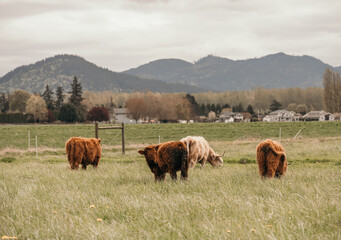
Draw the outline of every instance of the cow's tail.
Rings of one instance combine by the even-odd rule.
[[[72,156],[72,143],[69,139],[69,142],[68,140],[65,147],[66,149],[67,157],[69,162],[71,162]]]
[[[183,148],[182,156],[181,169],[181,179],[186,180],[188,177],[189,161],[188,148],[186,147],[187,148]]]
[[[271,151],[275,156],[279,156],[281,161],[283,162],[286,159],[286,155],[284,151],[280,151],[276,150],[274,144],[269,142],[264,148],[266,148],[262,150],[266,152],[267,152]]]

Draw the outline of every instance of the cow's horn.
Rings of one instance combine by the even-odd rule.
[[[218,157],[223,157],[225,153],[225,150],[222,155],[218,155]]]

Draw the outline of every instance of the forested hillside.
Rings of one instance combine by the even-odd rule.
[[[210,55],[201,59],[193,64],[177,59],[169,59],[157,60],[130,70],[123,72],[125,73],[147,78],[154,78],[162,80],[166,82],[178,82],[185,83],[217,91],[249,90],[255,87],[274,88],[278,88],[299,87],[303,88],[310,87],[322,87],[323,73],[327,67],[335,70],[341,72],[341,67],[334,68],[313,57],[307,56],[292,56],[282,53],[278,53],[259,58],[235,61],[228,59]]]
[[[42,92],[47,84],[53,89],[62,86],[66,91],[70,91],[70,84],[74,76],[77,76],[82,85],[83,90],[96,91],[104,91],[121,92],[142,91],[147,90],[155,92],[195,92],[206,91],[204,89],[179,83],[166,83],[162,81],[154,79],[146,79],[126,74],[114,72],[97,66],[80,57],[71,55],[57,55],[57,56],[45,59],[34,64],[19,67],[0,78],[0,92],[12,91],[16,89],[22,89],[31,92]]]

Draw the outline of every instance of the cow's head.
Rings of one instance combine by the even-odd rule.
[[[221,166],[223,165],[223,161],[222,157],[224,156],[225,152],[221,155],[219,155],[215,153],[212,153],[208,158],[208,162],[213,166]]]
[[[138,150],[138,153],[145,156],[146,161],[150,169],[154,174],[156,177],[159,173],[159,169],[160,170],[158,166],[156,156],[157,158],[157,151],[159,147],[159,145],[151,145],[142,150]]]

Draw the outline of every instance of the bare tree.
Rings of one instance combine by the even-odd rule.
[[[43,98],[39,96],[35,95],[33,95],[28,99],[26,107],[26,112],[32,114],[34,118],[34,120],[35,124],[37,120],[38,120],[42,121],[47,120],[48,116],[47,113],[48,113],[46,104]]]
[[[128,110],[129,110],[129,114],[136,122],[144,116],[145,116],[146,112],[146,105],[144,99],[139,97],[133,97],[129,99],[128,99],[125,105]]]

